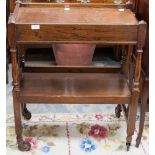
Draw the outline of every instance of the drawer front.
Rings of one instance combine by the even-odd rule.
[[[116,43],[136,43],[137,39],[137,26],[114,26],[90,25],[48,25],[39,25],[38,29],[32,29],[32,25],[29,25],[25,24],[23,25],[17,25],[16,30],[16,38],[17,42],[67,42],[88,42],[109,43],[109,44]]]

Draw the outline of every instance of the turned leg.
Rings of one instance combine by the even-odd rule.
[[[133,47],[134,46],[131,45],[127,46],[121,46],[121,51],[120,48],[119,48],[119,52],[121,52],[121,74],[123,74],[128,78],[129,73],[130,63],[131,55]],[[117,118],[120,118],[122,110],[122,107],[119,103],[115,109],[115,114]],[[116,47],[118,48],[118,47],[120,46]]]
[[[147,77],[144,81],[143,86],[141,97],[141,105],[140,118],[139,131],[136,141],[136,147],[139,147],[139,145],[141,141],[143,131],[145,118],[145,114],[147,106],[147,101],[149,94],[149,84],[148,79]]]
[[[27,109],[26,104],[22,103],[21,106],[22,112],[22,116],[23,114],[24,119],[29,120],[31,119],[31,114],[29,110]]]
[[[30,143],[23,140],[22,134],[23,128],[22,130],[21,114],[20,107],[21,109],[20,103],[21,105],[20,92],[20,75],[18,60],[16,40],[16,31],[15,24],[13,16],[13,14],[11,14],[9,18],[8,27],[8,38],[10,49],[11,56],[12,68],[13,87],[13,98],[14,116],[15,126],[15,130],[17,137],[17,139],[18,149],[22,151],[26,151],[30,150],[31,146]]]
[[[131,144],[132,138],[133,133],[134,135],[135,126],[136,118],[138,103],[139,96],[139,92],[135,90],[135,91],[132,92],[132,97],[131,102],[129,106],[128,118],[127,123],[127,133],[126,142],[127,150],[128,152]]]
[[[24,66],[25,61],[24,57],[26,50],[24,46],[20,45],[19,47],[18,45],[18,52],[19,50],[18,55],[18,66],[20,66],[20,81],[22,82],[23,79],[22,74],[22,70]],[[24,118],[24,119],[29,120],[31,119],[31,114],[29,110],[27,109],[26,104],[22,103],[21,102],[21,106],[22,114]]]
[[[18,55],[18,63],[20,74],[19,73],[20,78],[19,76],[21,82],[23,80],[22,71],[23,68],[25,64],[25,54],[26,50],[24,46],[22,45],[19,46],[17,46],[18,52],[19,50]]]
[[[144,47],[146,32],[146,23],[144,21],[140,21],[138,26],[137,45],[136,59],[133,80],[131,91],[131,99],[129,107],[128,115],[127,126],[127,135],[126,140],[127,152],[129,149],[131,144],[132,138],[133,133],[134,135],[135,124],[136,120],[136,116],[138,104],[140,89],[140,80],[141,68],[141,64],[142,52],[143,52],[142,48]]]
[[[31,146],[29,142],[24,141],[22,135],[22,129],[23,131],[22,126],[21,118],[20,105],[20,94],[19,77],[19,69],[18,69],[19,67],[17,61],[17,51],[15,47],[14,49],[10,49],[11,54],[12,66],[13,85],[13,102],[14,112],[15,126],[15,130],[17,137],[17,139],[18,149],[22,151],[26,151],[30,150]]]
[[[26,151],[30,150],[31,146],[30,143],[23,140],[22,133],[23,128],[22,127],[21,117],[20,108],[19,92],[19,89],[14,87],[13,92],[13,100],[14,110],[15,126],[15,130],[17,137],[17,139],[18,149],[22,151]]]
[[[9,82],[8,77],[8,73],[9,69],[8,60],[7,61],[8,57],[6,60],[6,84],[10,83]]]
[[[7,46],[6,53],[6,84],[10,83],[9,82],[8,78],[9,64],[9,56],[8,52],[9,54],[8,48]]]
[[[132,139],[132,135],[134,134],[136,118],[138,103],[140,90],[139,88],[139,84],[141,69],[141,64],[142,50],[137,50],[136,62],[135,67],[134,75],[131,93],[132,96],[131,97],[130,103],[128,107],[128,111],[127,118],[128,118],[127,123],[127,133],[126,142],[127,150],[128,152],[131,144]]]

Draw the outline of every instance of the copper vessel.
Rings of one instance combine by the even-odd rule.
[[[53,50],[55,57],[57,65],[70,66],[87,66],[92,64],[92,60],[96,45],[94,44],[53,44]]]

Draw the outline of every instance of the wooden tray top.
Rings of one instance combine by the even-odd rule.
[[[118,8],[107,8],[87,7],[82,7],[69,6],[70,10],[65,10],[64,6],[60,7],[42,8],[21,7],[19,8],[18,15],[16,19],[16,24],[36,24],[34,23],[43,24],[67,24],[67,25],[71,24],[90,25],[138,25],[138,22],[133,12],[128,9],[123,9],[125,10],[120,12]]]
[[[137,38],[138,22],[136,18],[134,13],[128,9],[125,8],[121,10],[115,7],[105,7],[102,5],[82,4],[67,4],[67,8],[65,4],[34,4],[30,3],[28,4],[22,4],[19,6],[17,6],[12,16],[9,21],[10,23],[15,24],[16,28],[16,41],[19,43],[38,43],[36,44],[45,43],[84,43],[107,44],[137,44]]]

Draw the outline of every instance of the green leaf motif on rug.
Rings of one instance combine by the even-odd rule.
[[[88,132],[88,130],[90,127],[90,125],[85,123],[80,123],[82,124],[77,124],[76,128],[77,128],[78,131],[82,134],[83,134],[87,136]]]

